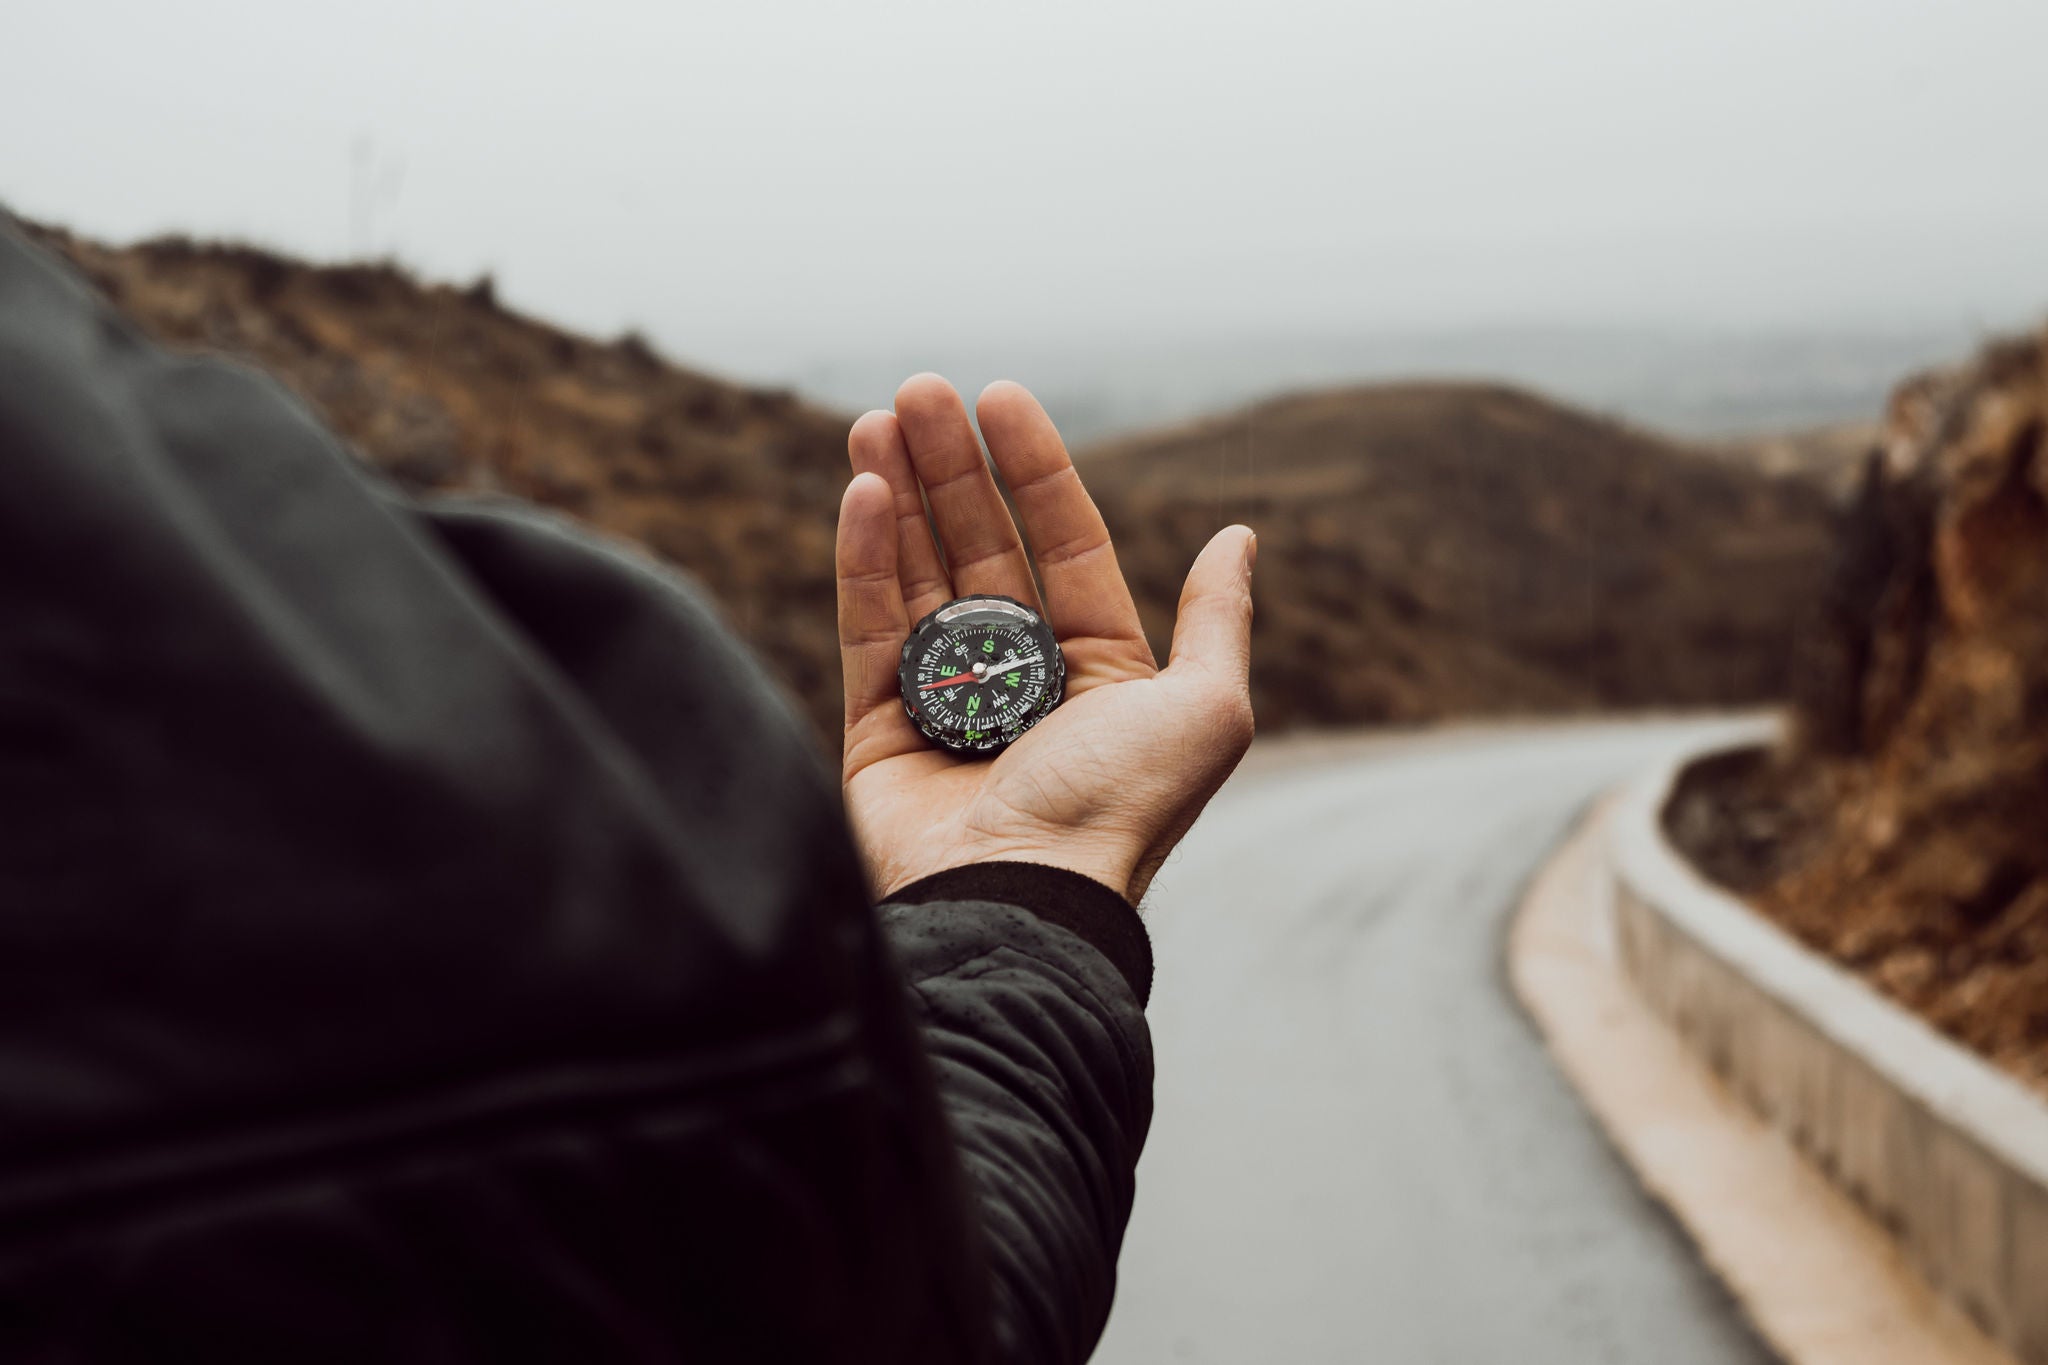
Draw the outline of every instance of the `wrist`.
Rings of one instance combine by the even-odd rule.
[[[1004,855],[1000,861],[1012,861],[1057,869],[1084,877],[1109,889],[1129,903],[1136,904],[1130,893],[1139,859],[1135,852],[1126,855],[1069,848],[1044,847],[1014,850]]]
[[[1142,852],[1106,839],[1092,839],[1074,831],[1061,838],[1041,840],[1009,839],[978,841],[968,846],[957,846],[917,866],[904,866],[882,880],[880,899],[887,899],[908,886],[938,874],[986,864],[1029,864],[1075,874],[1100,884],[1128,902],[1135,903],[1130,893]]]

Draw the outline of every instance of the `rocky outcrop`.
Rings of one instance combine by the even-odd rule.
[[[1787,754],[1702,772],[1671,812],[1673,831],[1795,933],[1855,968],[1946,1030],[2048,1090],[2048,331],[1990,347],[1970,365],[1904,383],[1891,401],[1881,447],[1870,463],[1847,525],[1800,691],[1796,743]]]

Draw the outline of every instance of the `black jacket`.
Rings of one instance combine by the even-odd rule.
[[[363,471],[296,401],[254,372],[158,351],[0,222],[0,1361],[1072,1361],[1086,1357],[1103,1327],[1150,1105],[1149,949],[1129,905],[1086,878],[1014,864],[960,869],[870,908],[832,784],[781,696],[690,588],[634,553],[517,506],[410,502]]]

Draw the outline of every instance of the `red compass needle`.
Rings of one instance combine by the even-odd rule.
[[[975,674],[969,672],[921,685],[919,690],[930,690],[956,684],[962,682],[975,680]]]

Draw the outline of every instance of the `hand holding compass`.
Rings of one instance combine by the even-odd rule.
[[[838,541],[839,626],[847,711],[842,775],[847,809],[877,898],[930,873],[972,862],[1021,859],[1090,875],[1136,903],[1159,865],[1242,755],[1252,732],[1248,685],[1252,534],[1241,525],[1219,532],[1197,558],[1184,588],[1168,667],[1157,667],[1102,520],[1045,411],[1017,384],[992,384],[977,404],[981,430],[1035,552],[1043,605],[1024,546],[957,393],[939,377],[921,374],[902,385],[893,411],[870,412],[854,424],[848,444],[856,475],[842,502]]]

